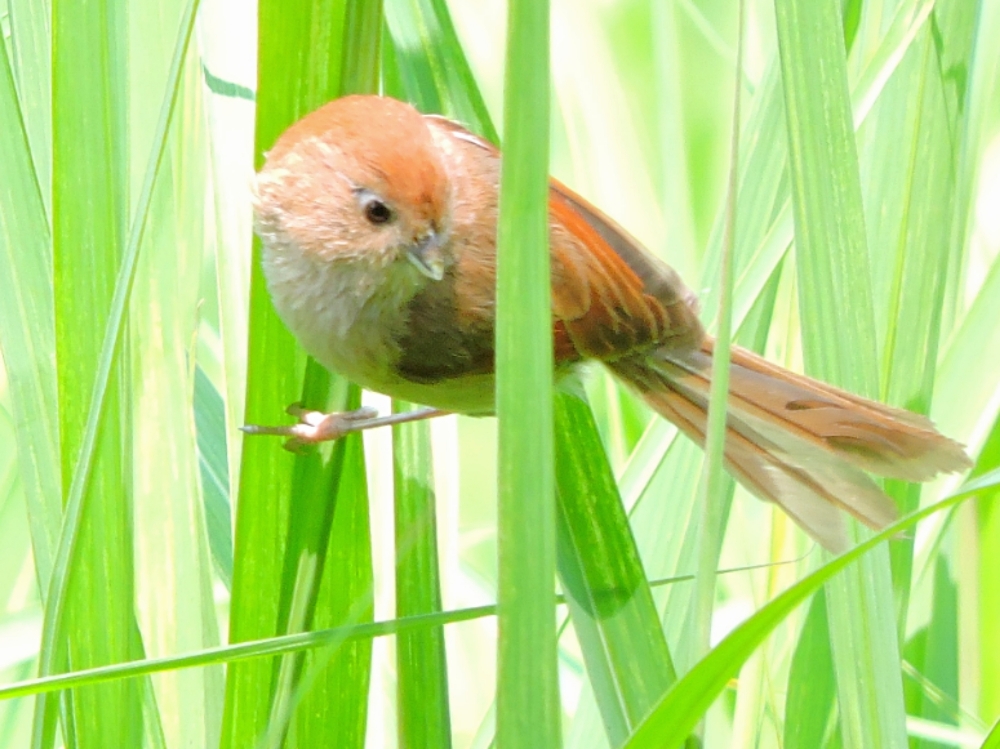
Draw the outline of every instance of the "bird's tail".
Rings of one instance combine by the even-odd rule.
[[[725,457],[727,469],[756,496],[774,502],[826,548],[839,552],[848,545],[841,509],[872,528],[880,529],[894,521],[898,514],[895,504],[865,472],[908,481],[927,481],[941,472],[956,472],[972,465],[962,446],[940,434],[925,417],[877,403],[781,368],[744,349],[733,346],[731,355]],[[642,358],[626,358],[609,365],[637,389],[649,405],[699,444],[704,444],[714,339],[708,338],[700,349],[681,353],[663,350]]]

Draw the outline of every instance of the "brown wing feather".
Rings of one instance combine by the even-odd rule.
[[[611,361],[645,348],[685,349],[698,347],[705,334],[697,317],[695,298],[673,270],[643,249],[640,244],[615,222],[557,180],[550,180],[550,201],[554,351],[556,363],[569,363],[586,357]],[[480,271],[495,262],[494,238],[497,194],[483,195],[481,190],[476,201],[463,200],[455,205],[456,222],[462,221],[462,236],[476,235],[476,240],[456,249],[460,266],[456,291],[462,307],[492,318],[493,274]],[[500,150],[455,122],[439,116],[425,117],[432,130],[448,134],[445,156],[453,161],[452,177],[463,180],[463,193],[478,186],[498,183]],[[472,202],[479,207],[476,215],[462,216]],[[473,252],[489,244],[490,253]],[[480,235],[485,225],[490,228],[489,235]]]
[[[580,356],[612,361],[644,349],[658,347],[686,349],[699,346],[704,334],[695,309],[694,297],[674,271],[644,250],[638,242],[613,221],[556,180],[551,180],[550,203],[553,298],[553,310]]]
[[[730,471],[756,495],[776,502],[828,549],[844,549],[848,540],[839,508],[877,529],[896,517],[896,507],[864,471],[912,481],[926,480],[939,472],[963,470],[970,463],[961,446],[937,433],[926,418],[879,404],[785,370],[735,346],[732,351],[725,457]],[[599,358],[641,394],[651,406],[698,443],[704,442],[714,340],[706,336],[697,318],[696,300],[673,270],[646,251],[620,226],[556,180],[550,181],[553,329],[556,361],[565,365],[583,358]],[[460,251],[454,290],[466,315],[472,310],[480,319],[478,348],[458,341],[468,357],[447,356],[447,362],[460,361],[456,376],[475,366],[492,368],[492,359],[484,355],[492,343],[496,206],[499,154],[495,147],[452,122],[435,118],[432,122],[460,142],[465,169],[475,171],[475,179],[463,187],[474,190],[485,184],[490,194],[476,193],[479,200],[457,204],[456,217],[474,201],[481,212],[467,216],[462,230],[475,238]],[[420,356],[419,365],[426,368],[432,357]]]

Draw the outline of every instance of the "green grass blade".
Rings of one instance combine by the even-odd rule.
[[[352,435],[333,446],[341,463],[323,473],[324,480],[336,482],[321,492],[314,492],[317,503],[325,499],[327,533],[316,535],[328,545],[318,556],[322,561],[321,578],[314,594],[315,600],[309,629],[318,630],[345,625],[350,630],[362,627],[373,618],[373,586],[368,497],[363,447],[360,435]],[[289,746],[309,747],[320,746],[362,747],[365,741],[372,644],[369,638],[340,638],[329,642],[323,649],[305,653],[296,689],[289,702],[294,712],[289,731]],[[352,387],[349,399],[332,405],[354,407],[359,403],[357,390]]]
[[[394,636],[400,633],[496,616],[497,608],[494,604],[407,618],[348,625],[221,646],[191,653],[156,659],[147,659],[36,678],[0,687],[0,701],[63,690],[68,688],[101,684],[110,681],[156,673],[174,669],[197,668],[212,664],[233,663],[264,659],[271,659],[275,656],[341,645],[346,642],[369,641],[378,637]],[[346,563],[338,568],[346,571]]]
[[[1000,271],[996,260],[974,267],[973,253],[967,249],[976,217],[973,205],[977,173],[983,168],[985,137],[995,118],[991,111],[1000,74],[1000,48],[991,42],[1000,31],[1000,6],[990,2],[979,4],[974,45],[969,61],[954,72],[968,71],[968,97],[962,108],[967,111],[964,139],[960,152],[959,176],[957,183],[956,209],[967,206],[965,215],[958,211],[951,243],[966,250],[963,263],[965,274],[956,274],[956,282],[949,292],[947,313],[956,314],[955,327],[945,346],[935,385],[935,398],[931,411],[932,417],[944,433],[959,436],[987,433],[995,416],[988,407],[997,384],[991,377],[968,377],[967,373],[981,368],[987,372],[995,371],[1000,362],[998,347],[982,344],[991,340],[996,328],[987,321],[995,321],[1000,313]],[[970,298],[957,281],[964,276],[972,278],[976,292]]]
[[[780,231],[775,241],[768,241],[775,228],[786,224],[779,212],[788,199],[786,167],[788,156],[787,139],[784,135],[785,104],[782,95],[780,71],[776,59],[769,66],[751,103],[741,135],[740,149],[739,188],[735,199],[741,216],[738,233],[734,236],[733,258],[735,274],[734,323],[738,327],[749,308],[787,249],[792,232],[783,240]],[[728,220],[726,210],[720,210],[715,221],[703,264],[702,285],[708,289],[702,297],[702,306],[712,318],[708,319],[710,329],[719,324],[713,318],[720,306],[719,299],[721,291],[717,282],[722,261]],[[757,279],[757,283],[747,283],[750,277]]]
[[[882,397],[888,402],[927,414],[936,372],[946,287],[954,282],[948,277],[960,267],[964,248],[952,241],[957,225],[963,225],[970,206],[958,200],[960,192],[956,183],[966,131],[965,87],[948,72],[970,62],[975,18],[972,4],[951,3],[935,11],[934,22],[921,31],[876,108],[871,148],[880,158],[870,160],[873,177],[869,180],[868,213],[871,217],[872,247],[885,248],[872,256],[875,284],[883,290],[875,296],[888,307],[876,317],[889,321],[883,342]],[[895,588],[900,612],[906,610],[909,598],[913,543],[894,544],[891,550]],[[890,481],[889,488],[905,514],[919,504],[920,488]]]
[[[129,104],[130,142],[136,162],[143,160],[147,138],[157,136],[159,110],[165,84],[174,86],[177,116],[172,119],[155,186],[150,194],[129,312],[130,336],[127,352],[131,361],[134,451],[131,460],[136,590],[136,617],[147,655],[156,657],[218,645],[219,639],[199,472],[192,399],[195,388],[192,361],[201,301],[204,253],[206,185],[202,168],[206,154],[199,65],[174,36],[178,28],[183,41],[193,28],[195,7],[188,2],[175,2],[129,9],[131,39],[142,39],[143,54],[132,57],[136,72],[146,85],[132,91]],[[188,673],[166,673],[153,678],[144,696],[148,702],[147,733],[153,745],[217,745],[221,720],[223,669],[214,667]],[[171,69],[171,54],[180,54],[181,75]]]
[[[804,353],[807,371],[862,395],[877,393],[876,348],[871,279],[859,174],[848,90],[841,21],[835,5],[783,0],[775,4],[787,116],[799,283]],[[899,655],[887,549],[882,549],[830,584],[827,590],[831,633],[845,746],[852,747],[897,747],[905,745],[905,714],[898,666]]]
[[[343,622],[344,618],[334,618],[337,611],[349,621],[360,621],[371,614],[370,601],[371,566],[369,535],[339,533],[337,546],[332,546],[336,524],[354,516],[358,502],[366,502],[367,494],[356,489],[358,482],[364,487],[364,463],[355,444],[359,438],[326,444],[295,458],[291,491],[291,504],[278,611],[277,634],[308,631],[316,626],[317,617],[328,624]],[[265,745],[279,746],[291,722],[295,741],[311,740],[343,746],[356,745],[364,736],[358,736],[357,723],[366,711],[366,690],[369,674],[366,658],[369,651],[364,643],[332,649],[319,655],[309,671],[304,670],[302,655],[283,658],[278,671]],[[310,359],[307,367],[301,402],[309,408],[326,412],[351,410],[360,407],[360,392]],[[350,580],[362,580],[362,585],[340,585],[328,590],[325,612],[319,609],[321,588],[327,575],[337,574],[327,569],[327,556],[331,549],[350,560],[353,570]],[[329,689],[331,682],[340,687],[340,698],[326,710],[301,711],[298,706],[306,696],[315,699],[314,688]],[[341,710],[339,722],[329,722],[329,710]],[[338,504],[342,491],[349,504],[345,509]],[[355,460],[347,462],[348,450]]]
[[[951,240],[960,269],[968,270],[972,266],[974,253],[965,251],[974,235],[978,216],[972,208],[980,181],[976,178],[984,171],[988,132],[995,123],[993,116],[997,82],[1000,77],[1000,48],[990,42],[1000,33],[1000,8],[994,3],[979,1],[972,23],[972,47],[966,60],[954,60],[954,66],[945,77],[953,81],[956,88],[964,88],[966,95],[961,105],[964,128],[957,166],[955,205],[969,207],[964,215],[959,214],[954,222]],[[953,273],[947,294],[946,325],[961,308],[963,294],[961,273]]]
[[[154,184],[159,173],[185,52],[190,38],[196,4],[189,3],[180,25],[162,104],[131,227],[127,226],[127,158],[124,135],[127,70],[124,54],[127,31],[123,7],[112,3],[84,11],[71,4],[57,4],[53,11],[54,164],[53,229],[56,324],[63,482],[68,489],[66,516],[49,586],[40,670],[46,674],[69,659],[73,665],[124,660],[142,653],[132,612],[134,576],[128,492],[121,490],[128,478],[120,447],[131,439],[122,361],[116,355]],[[144,729],[137,684],[127,682],[72,697],[64,727],[69,739],[134,742]],[[54,720],[51,704],[39,698],[32,738],[35,746],[48,746],[53,739]],[[76,621],[67,651],[60,645],[66,620]],[[70,561],[77,565],[70,582]]]
[[[25,129],[37,180],[44,205],[45,215],[51,218],[52,176],[52,46],[51,26],[52,0],[10,0],[7,4],[10,32],[9,62],[16,82]]]
[[[574,395],[559,393],[556,398],[556,455],[559,513],[559,573],[570,607],[574,629],[582,649],[588,675],[610,744],[619,745],[631,732],[676,677],[643,567],[588,405]]]
[[[496,135],[485,108],[473,112],[468,103],[481,101],[470,74],[463,86],[473,86],[471,91],[449,89],[447,80],[439,75],[444,60],[450,69],[468,70],[468,64],[456,38],[447,9],[426,0],[417,3],[389,1],[386,8],[387,34],[383,57],[383,83],[385,94],[412,102],[421,112],[453,112],[477,132]],[[419,421],[394,430],[396,601],[396,616],[436,611],[441,607],[440,575],[435,522],[435,499],[428,425]],[[453,738],[443,631],[433,630],[398,636],[396,644],[396,732],[399,746],[450,746]]]
[[[222,397],[202,369],[198,367],[195,372],[194,391],[194,416],[196,429],[197,447],[202,492],[204,497],[206,529],[209,547],[216,571],[226,588],[231,590],[233,567],[233,552],[231,532],[232,522],[226,431],[225,426],[225,405]]]
[[[911,665],[925,682],[917,682],[911,679],[904,684],[907,700],[907,715],[956,728],[961,715],[939,698],[949,695],[958,696],[958,664],[959,648],[957,586],[945,558],[938,555],[933,573],[933,601],[930,622],[907,641],[904,651],[906,662]],[[917,749],[932,749],[934,743],[918,742]],[[934,684],[934,693],[930,692],[924,684]]]
[[[58,434],[58,404],[56,391],[54,305],[51,280],[52,276],[51,237],[12,74],[4,42],[0,39],[0,166],[5,176],[0,182],[0,250],[0,286],[10,291],[0,298],[0,344],[10,388],[12,412],[18,433],[18,453],[21,477],[25,487],[36,570],[40,580],[48,580],[52,570],[62,513]]]
[[[997,565],[1000,561],[1000,516],[998,500],[1000,492],[983,495],[977,506],[964,518],[960,518],[960,540],[964,551],[974,542],[978,550],[977,558],[970,559],[964,554],[958,559],[959,595],[959,620],[960,644],[965,658],[960,662],[958,695],[964,708],[987,718],[1000,712],[1000,681],[996,676],[1000,663],[1000,650],[993,636],[996,612],[1000,610],[1000,580],[996,574]],[[1000,462],[1000,417],[986,439],[973,474],[977,475]],[[976,686],[973,700],[968,695],[972,683]]]
[[[995,321],[1000,318],[1000,263],[994,262],[985,275],[979,290],[957,328],[952,335],[940,365],[932,416],[945,434],[965,435],[985,432],[990,424],[982,424],[983,419],[992,419],[996,417],[986,407],[995,396],[998,384],[988,378],[970,379],[965,376],[972,368],[1000,366],[1000,352],[993,347],[983,347],[983,341],[990,340],[995,331]]]
[[[554,491],[551,381],[553,368],[548,238],[548,55],[549,9],[547,0],[514,0],[509,9],[504,125],[505,153],[501,171],[497,282],[497,383],[499,503],[498,520],[499,584],[499,630],[497,692],[497,745],[502,749],[560,745],[560,716],[556,662],[556,635],[552,593],[555,576],[556,515]]]
[[[209,648],[194,652],[158,658],[152,658],[29,679],[0,686],[0,701],[62,690],[78,686],[93,685],[115,680],[180,669],[199,668],[215,664],[270,658],[279,655],[338,646],[346,642],[358,642],[497,616],[497,605],[480,606],[368,623],[339,625],[313,631]],[[353,510],[354,520],[335,530],[338,534],[366,526],[364,513]],[[336,561],[331,555],[330,560],[348,577],[350,561],[345,558]],[[693,579],[689,576],[656,582],[664,585]],[[566,596],[555,596],[554,604],[566,604]],[[347,616],[339,616],[339,620],[356,618],[357,610]],[[364,489],[363,485],[357,484],[348,490]]]
[[[997,749],[1000,745],[1000,720],[999,718],[984,741],[980,749]]]
[[[866,64],[854,84],[853,91],[855,127],[860,127],[882,95],[887,82],[891,79],[935,5],[933,0],[906,0],[897,5],[893,19],[883,33],[873,37],[871,44],[874,50],[870,60],[863,54],[857,55],[856,59],[865,59]],[[868,25],[875,27],[874,22]]]
[[[961,264],[972,183],[961,173],[969,168],[970,156],[979,152],[978,141],[981,114],[972,118],[974,101],[965,79],[956,72],[971,67],[976,15],[973,4],[949,3],[934,13],[932,19],[898,54],[908,51],[880,99],[867,149],[880,157],[866,160],[870,236],[872,247],[885,247],[887,251],[873,254],[876,286],[884,291],[876,296],[890,307],[886,315],[877,315],[890,321],[886,336],[883,394],[911,408],[926,408],[927,393],[913,395],[922,380],[930,379],[920,358],[936,359],[936,321],[942,317],[939,285],[956,286],[952,275]],[[891,142],[895,149],[887,153],[884,148]],[[931,301],[920,307],[916,300]],[[938,218],[930,221],[928,211]]]
[[[787,250],[792,234],[790,210],[779,210],[786,199],[783,191],[787,146],[782,134],[784,111],[777,66],[772,64],[758,87],[741,134],[740,184],[736,199],[740,214],[739,232],[734,236],[733,260],[736,272],[732,322],[738,329],[750,313]],[[653,419],[642,441],[643,453],[635,453],[621,477],[622,494],[628,508],[641,500],[631,513],[637,540],[647,562],[647,572],[654,577],[673,575],[694,568],[693,521],[697,498],[699,450],[682,437],[675,445],[669,437],[677,431],[663,420]],[[710,315],[718,311],[720,299],[718,279],[725,236],[726,212],[719,213],[704,260],[702,306]],[[685,626],[691,588],[681,588],[665,593],[665,627],[672,643]],[[673,651],[679,670],[685,671],[692,663],[683,651]]]
[[[665,213],[664,220],[670,232],[671,253],[669,262],[686,278],[694,278],[697,256],[702,249],[697,244],[690,186],[694,177],[694,164],[689,163],[684,132],[685,100],[683,86],[683,57],[680,47],[679,11],[674,3],[652,3],[650,9],[650,30],[652,37],[656,91],[654,112],[648,116],[658,127],[661,142],[662,164],[658,175],[662,182],[662,203]]]
[[[484,101],[458,38],[445,0],[385,0],[385,10],[387,25],[394,41],[394,53],[399,77],[399,86],[424,112],[441,113],[454,117],[492,142],[497,143],[499,139]]]
[[[268,439],[245,440],[242,452],[239,498],[235,515],[234,557],[229,642],[238,642],[274,634],[277,626],[279,587],[289,509],[288,499],[291,482],[291,457],[283,454]],[[301,382],[303,357],[271,308],[262,280],[255,264],[251,295],[250,336],[253,343],[249,353],[246,410],[249,423],[272,423],[286,404],[297,401],[300,393],[296,381]],[[234,664],[227,672],[226,697],[223,731],[223,746],[250,746],[267,726],[269,688],[273,663]]]
[[[373,612],[371,601],[372,576],[371,543],[366,522],[358,527],[367,510],[365,467],[358,438],[324,446],[317,455],[300,456],[296,461],[292,490],[293,499],[279,613],[279,632],[308,631],[319,621],[328,623],[369,621]],[[308,672],[300,669],[300,658],[284,658],[279,673],[268,736],[272,746],[277,746],[290,712],[296,710],[291,736],[300,745],[363,746],[371,656],[371,644],[362,642],[333,648],[317,655]],[[374,91],[377,86],[380,54],[381,2],[354,3],[345,8],[339,93]],[[358,409],[361,393],[309,360],[301,402],[307,407],[328,411]],[[331,552],[349,565],[351,585],[340,585],[344,575],[341,569],[327,568],[326,559]],[[337,582],[323,594],[323,582],[329,576]],[[300,518],[322,517],[320,523],[303,523]],[[337,504],[342,495],[349,504],[344,508]],[[328,398],[332,378],[335,397]],[[327,610],[317,609],[321,599]],[[299,701],[311,703],[299,709]]]
[[[629,471],[620,479],[627,506],[632,506],[631,522],[650,576],[667,577],[697,569],[696,521],[701,493],[699,484],[702,473],[699,448],[681,437],[671,445],[648,482],[631,483]],[[679,671],[686,672],[697,658],[685,645],[693,639],[689,615],[694,586],[671,586],[657,595],[663,615],[663,623]],[[766,341],[777,288],[777,275],[764,289],[742,323],[737,340],[742,345],[758,351],[762,350]],[[726,487],[719,501],[725,522],[731,513],[735,483],[726,476]],[[640,470],[633,460],[628,470]],[[636,452],[635,459],[651,459]],[[655,422],[648,434],[659,431]],[[757,501],[744,496],[741,501]],[[634,492],[641,492],[637,499]]]
[[[805,339],[804,352],[808,369],[855,392],[874,394],[877,390],[874,363],[875,346],[872,297],[863,212],[839,18],[834,6],[801,3],[796,0],[779,0],[776,6],[791,160],[791,176],[800,285],[810,293],[799,295],[804,327],[816,320],[826,321],[821,334],[831,342],[823,347]]]
[[[293,460],[269,439],[244,439],[239,481],[239,498],[235,519],[234,558],[229,641],[236,642],[273,635],[277,630],[281,580],[288,529]],[[339,34],[334,33],[323,46],[311,43],[321,2],[293,7],[264,2],[260,6],[258,67],[259,71],[255,156],[270,148],[282,130],[298,118],[335,95],[334,85],[340,70]],[[246,406],[246,420],[251,423],[274,423],[287,405],[300,398],[304,357],[272,308],[260,269],[259,243],[255,240],[251,274]],[[235,664],[227,670],[222,747],[251,747],[267,731],[274,662]],[[296,83],[290,90],[288,80]]]
[[[836,719],[836,689],[829,635],[826,596],[820,595],[814,597],[796,646],[789,672],[783,737],[785,749],[817,749],[831,745],[839,729]]]
[[[620,741],[668,684],[672,668],[650,596],[641,593],[649,590],[608,469],[594,468],[606,465],[606,458],[587,408],[570,397],[559,396],[559,415],[556,426],[559,473],[557,479],[560,486],[559,567],[565,585],[570,578],[579,603],[572,609],[578,637],[582,640],[591,685],[597,690],[605,727]],[[606,593],[615,574],[624,575],[633,583],[619,586],[622,590],[637,589],[633,599],[616,615],[604,617],[595,612],[592,603]],[[424,110],[432,110],[436,100],[426,100],[426,88],[436,84],[432,77],[419,81],[393,78],[388,85],[389,93],[407,96]],[[469,98],[444,91],[439,94],[440,101]],[[593,554],[594,548],[614,549],[614,554]],[[393,55],[389,69],[397,70],[398,62]],[[406,58],[412,63],[416,52],[410,49]],[[418,70],[430,71],[434,66],[429,62]]]
[[[691,658],[708,651],[715,596],[715,575],[728,516],[730,491],[723,470],[723,458],[726,439],[730,352],[733,324],[732,318],[734,262],[733,258],[737,220],[737,200],[739,168],[739,135],[743,56],[743,35],[745,3],[741,0],[738,13],[732,137],[730,155],[731,163],[722,254],[719,273],[718,339],[713,354],[705,443],[706,456],[700,486],[701,510],[697,546],[697,574],[690,612],[690,626],[688,640]]]
[[[342,54],[339,95],[375,93],[379,91],[382,33],[384,19],[383,0],[366,0],[365,2],[347,3],[344,20]]]
[[[441,612],[441,598],[429,425],[422,421],[399,425],[393,433],[395,509],[396,587],[396,616],[402,617]],[[435,628],[399,635],[396,642],[398,738],[399,746],[431,746],[447,749],[452,745],[449,709],[449,690],[443,628]]]
[[[622,748],[627,749],[666,748],[680,746],[708,708],[742,664],[759,646],[771,631],[797,607],[825,584],[877,547],[931,514],[951,508],[980,491],[995,487],[1000,478],[1000,472],[996,471],[965,486],[962,492],[908,516],[844,554],[832,560],[779,595],[738,626],[689,672],[674,685]]]
[[[672,668],[651,599],[641,592],[647,588],[639,559],[606,467],[606,458],[591,417],[579,411],[586,408],[570,397],[558,396],[560,415],[556,427],[559,472],[558,481],[560,486],[559,565],[564,585],[573,579],[573,591],[581,604],[573,606],[574,623],[583,646],[590,683],[600,696],[600,721],[619,741],[668,683]],[[435,86],[432,61],[413,66],[425,76],[398,77],[400,61],[415,62],[417,53],[411,48],[404,57],[389,56],[387,92],[414,100],[421,109],[432,110],[437,103],[476,97],[435,91],[435,97],[428,99],[427,90]],[[616,575],[629,578],[636,593],[616,616],[600,617],[589,603],[607,594],[608,580]],[[428,59],[440,54],[432,40],[426,40]],[[594,548],[615,549],[613,556],[592,553]],[[400,12],[396,3],[388,4],[389,15]],[[421,23],[430,28],[438,21],[422,18]],[[480,132],[493,132],[488,126]]]
[[[357,622],[371,615],[370,596],[364,583],[330,589],[322,596],[327,557],[333,537],[346,546],[335,551],[352,560],[362,581],[371,582],[369,537],[334,534],[338,515],[348,523],[356,510],[338,508],[334,486],[364,484],[364,464],[359,455],[349,463],[345,461],[346,442],[294,459],[272,440],[258,439],[244,443],[237,521],[230,640],[235,641],[305,629],[337,612]],[[380,3],[353,4],[350,8],[317,2],[289,8],[279,3],[263,3],[260,8],[257,153],[269,149],[285,126],[346,90],[356,91],[373,84],[379,57],[378,36]],[[277,673],[268,662],[238,665],[229,670],[222,745],[243,748],[259,740],[276,747],[287,734],[292,742],[316,739],[339,746],[353,746],[364,740],[358,725],[366,711],[370,648],[362,642],[310,664],[295,656],[283,659]],[[294,383],[301,380],[301,354],[271,308],[260,270],[257,250],[251,279],[250,360],[248,373],[247,420],[272,424],[285,405],[299,399]],[[305,407],[344,406],[348,401],[342,396],[328,400],[329,375],[311,362],[302,396]],[[351,697],[309,714],[295,712],[318,681],[317,694],[329,696],[330,683],[341,683]],[[345,37],[347,29],[364,29],[371,37]],[[323,518],[318,524],[302,520],[311,517]],[[366,499],[356,491],[347,496]]]

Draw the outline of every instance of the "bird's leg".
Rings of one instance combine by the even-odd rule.
[[[378,417],[378,411],[371,407],[363,407],[353,411],[326,413],[304,409],[301,405],[296,403],[286,409],[287,413],[298,418],[300,423],[285,426],[246,425],[240,428],[244,433],[252,435],[273,435],[289,437],[283,446],[291,451],[298,451],[304,446],[338,439],[350,433],[377,427],[410,422],[431,418],[449,413],[438,409],[426,408]]]

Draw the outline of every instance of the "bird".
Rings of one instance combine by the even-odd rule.
[[[426,414],[453,412],[484,416],[494,412],[496,238],[501,152],[496,146],[446,117],[422,114],[410,104],[385,96],[353,95],[333,100],[291,125],[270,149],[253,185],[254,228],[261,241],[263,273],[277,314],[314,359],[367,389],[430,407]],[[848,546],[844,512],[875,530],[897,519],[899,509],[869,474],[918,483],[972,465],[962,445],[940,434],[926,417],[869,400],[781,367],[736,345],[732,346],[724,454],[727,470],[753,494],[776,504],[821,545],[836,552]],[[695,443],[704,444],[714,343],[698,319],[698,300],[669,265],[646,249],[619,224],[557,180],[550,179],[548,208],[554,371],[557,387],[588,361],[599,362]],[[294,409],[301,423],[285,427],[245,427],[252,433],[285,434],[298,444],[338,438],[347,432],[398,420],[367,409],[330,415]]]

